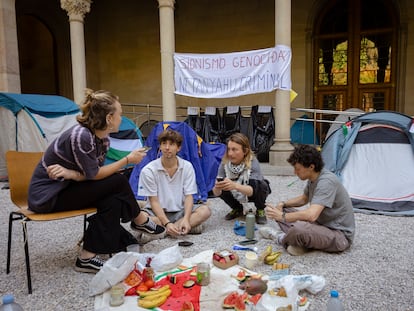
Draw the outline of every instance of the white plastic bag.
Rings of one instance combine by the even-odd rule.
[[[124,280],[128,275],[135,267],[135,265],[139,258],[137,253],[127,252],[119,252],[109,259],[92,279],[89,286],[89,295],[94,296],[102,293],[109,289],[112,286]]]
[[[183,257],[179,249],[178,245],[177,245],[170,247],[163,250],[162,251],[155,255],[151,262],[151,266],[155,271],[160,272],[166,271],[175,268],[182,263],[183,259]]]
[[[287,297],[272,296],[267,293],[264,294],[256,306],[256,311],[271,311],[275,310],[275,307],[279,307],[291,305],[293,311],[300,310],[306,310],[309,304],[298,308],[297,304],[296,304],[300,290],[306,290],[313,294],[317,293],[323,289],[325,285],[325,280],[323,277],[315,275],[287,275],[275,281],[268,281],[268,289],[275,289],[283,287],[286,291]]]

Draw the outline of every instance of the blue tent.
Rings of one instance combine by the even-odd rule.
[[[292,143],[297,144],[312,144],[319,145],[319,140],[315,133],[314,123],[310,121],[312,120],[307,121],[303,120],[296,120],[293,124],[290,131],[291,141]],[[308,119],[308,115],[304,115],[299,118],[303,119]]]
[[[204,142],[188,124],[184,122],[170,121],[164,121],[157,124],[153,129],[147,138],[145,144],[153,148],[148,151],[147,155],[142,162],[135,166],[130,177],[130,184],[137,199],[145,199],[137,195],[140,173],[143,167],[151,161],[161,156],[159,149],[158,135],[167,128],[178,132],[184,137],[183,142],[178,156],[191,162],[195,170],[198,192],[194,197],[195,202],[206,201],[208,196],[208,192],[214,187],[215,180],[220,163],[226,148],[225,144],[219,143],[212,144]]]

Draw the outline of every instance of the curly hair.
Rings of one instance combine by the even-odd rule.
[[[182,135],[178,132],[170,129],[169,130],[167,129],[159,134],[158,136],[158,140],[161,145],[162,142],[169,141],[172,143],[176,143],[179,148],[181,146],[183,139]]]
[[[115,95],[108,91],[101,90],[95,91],[86,88],[85,93],[86,97],[84,101],[80,106],[81,114],[76,117],[77,121],[83,126],[91,130],[103,130],[107,128],[107,123],[106,116],[115,112],[116,108],[115,104],[120,99]]]
[[[231,141],[242,146],[243,153],[245,154],[243,161],[245,164],[247,168],[251,168],[251,162],[253,158],[254,155],[251,149],[249,140],[247,136],[243,134],[238,132],[239,133],[234,133],[228,137],[227,141],[227,145],[229,141]],[[229,161],[228,157],[227,152],[226,152],[223,158],[223,162],[226,163]]]
[[[323,169],[324,163],[321,154],[315,147],[308,145],[297,145],[287,160],[292,166],[298,163],[302,165],[307,168],[312,164],[314,165],[314,171],[319,172]]]

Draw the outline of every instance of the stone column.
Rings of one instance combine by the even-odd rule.
[[[269,156],[269,164],[273,166],[277,166],[284,170],[291,172],[290,164],[288,164],[286,160],[293,149],[293,147],[290,142],[290,91],[277,89],[276,91],[275,102],[275,142],[271,148]],[[275,0],[275,41],[276,45],[280,45],[291,46],[291,0]]]
[[[174,12],[174,8],[175,0],[158,0],[159,6],[160,28],[161,69],[162,81],[162,96],[163,118],[164,121],[176,121],[176,110],[174,78],[174,61],[173,57],[175,50]]]
[[[72,69],[74,101],[79,104],[84,100],[84,91],[86,87],[86,75],[85,54],[84,31],[84,15],[90,11],[91,0],[61,0],[61,8],[66,11],[69,17],[70,27],[71,51]]]
[[[15,5],[15,0],[2,0],[0,3],[0,91],[16,93],[20,93],[21,91],[20,75],[19,70],[18,44],[17,33]]]

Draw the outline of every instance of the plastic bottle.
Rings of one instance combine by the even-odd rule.
[[[152,267],[151,266],[152,257],[148,257],[146,263],[144,275],[144,281],[150,280],[154,281],[154,271]]]
[[[344,307],[340,299],[339,300],[339,295],[337,291],[335,290],[331,290],[330,295],[330,297],[327,304],[326,311],[344,311]]]
[[[3,303],[0,307],[0,311],[23,311],[23,309],[19,304],[14,301],[14,296],[11,294],[7,294],[3,296],[2,303]]]
[[[253,214],[252,209],[250,209],[246,216],[246,231],[245,235],[247,239],[254,239],[255,233],[255,215]]]

